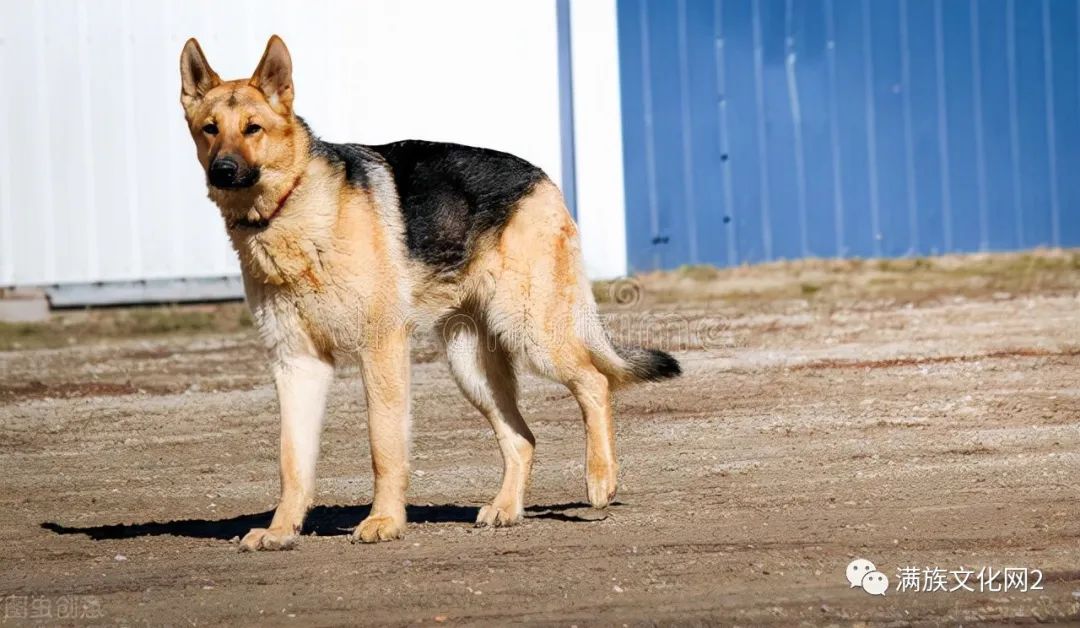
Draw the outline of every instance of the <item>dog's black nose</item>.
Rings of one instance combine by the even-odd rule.
[[[223,156],[214,160],[209,168],[208,177],[210,184],[216,187],[224,188],[235,187],[237,176],[240,167],[237,161],[232,156]]]
[[[222,189],[237,189],[251,187],[258,182],[260,175],[260,169],[256,166],[246,163],[244,159],[236,155],[223,155],[214,159],[208,170],[207,176],[208,182],[211,186]]]

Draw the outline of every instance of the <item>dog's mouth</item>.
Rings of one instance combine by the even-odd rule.
[[[228,221],[228,227],[230,230],[243,229],[255,231],[260,231],[268,227],[273,216],[268,217],[264,217],[254,210],[250,210],[248,214]]]
[[[228,226],[229,229],[240,229],[261,230],[269,226],[271,220],[280,213],[295,190],[301,184],[301,177],[297,177],[293,183],[279,199],[274,209],[268,215],[264,215],[254,208],[249,209],[245,216],[229,221]]]

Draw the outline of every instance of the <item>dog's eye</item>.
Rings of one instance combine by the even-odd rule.
[[[208,123],[201,128],[203,132],[209,135],[217,135],[219,131],[217,125],[213,123]]]
[[[252,135],[257,133],[262,130],[262,127],[257,124],[253,123],[249,123],[243,130],[244,135]]]

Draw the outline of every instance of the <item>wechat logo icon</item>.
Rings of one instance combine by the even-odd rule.
[[[889,580],[884,574],[877,570],[873,563],[865,559],[857,558],[849,563],[845,574],[851,588],[860,588],[872,595],[884,595],[889,586]]]

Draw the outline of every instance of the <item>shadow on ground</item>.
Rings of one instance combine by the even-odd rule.
[[[192,519],[157,522],[92,526],[67,526],[54,522],[42,522],[40,527],[62,535],[83,534],[94,540],[109,540],[166,535],[195,538],[227,540],[245,535],[251,528],[268,527],[273,515],[273,510],[223,519]],[[343,506],[332,505],[313,507],[304,525],[304,534],[323,536],[347,535],[370,513],[370,505]],[[479,510],[476,506],[439,505],[407,506],[407,519],[413,523],[474,523]],[[586,522],[604,518],[606,512],[594,511],[585,503],[566,503],[543,506],[531,506],[526,509],[526,516],[530,518],[574,522]],[[582,511],[580,515],[574,511]]]

